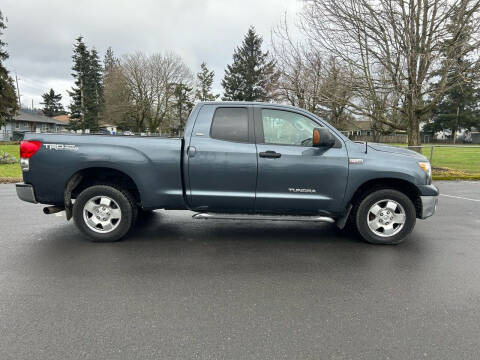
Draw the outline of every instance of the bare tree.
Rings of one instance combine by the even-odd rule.
[[[176,83],[186,83],[192,81],[192,73],[179,56],[172,53],[162,54],[159,53],[148,56],[138,51],[137,53],[124,56],[120,65],[127,89],[131,112],[134,118],[137,131],[146,127],[152,132],[157,132],[158,129],[167,118],[169,113]]]
[[[182,59],[177,55],[170,52],[165,55],[159,54],[155,54],[150,57],[149,65],[151,80],[151,106],[152,110],[149,127],[151,131],[155,131],[167,118],[170,113],[171,103],[174,96],[175,88],[177,84],[190,84],[193,80],[193,76],[191,71],[184,63]],[[170,122],[167,128],[172,129],[174,125],[171,123],[173,119],[169,118]]]
[[[301,16],[301,27],[314,48],[324,49],[350,66],[358,77],[354,79],[356,96],[347,105],[356,112],[397,129],[407,130],[409,146],[420,144],[419,124],[452,85],[451,80],[447,75],[459,53],[478,49],[480,39],[478,35],[480,2],[476,0],[349,0],[345,1],[329,0],[305,0],[305,6]],[[460,39],[459,35],[466,26],[471,26],[475,35],[467,39]],[[453,37],[445,49],[445,39],[452,33]],[[437,79],[438,86],[433,88],[429,85]],[[464,46],[467,40],[470,46]]]
[[[150,86],[150,81],[151,83],[149,60],[147,56],[140,52],[133,54],[125,55],[121,62],[121,70],[128,94],[128,98],[131,106],[131,112],[135,125],[135,130],[138,131],[142,130],[145,126],[151,114],[152,96]]]
[[[138,131],[138,124],[134,122],[135,116],[134,105],[132,101],[130,93],[127,86],[127,82],[122,70],[121,65],[117,62],[111,64],[105,69],[104,82],[104,95],[105,103],[102,116],[104,122],[118,125],[124,128],[134,128]]]
[[[272,31],[272,44],[273,52],[280,74],[280,98],[292,105],[304,108],[323,117],[337,127],[342,128],[346,114],[348,102],[352,97],[353,93],[350,70],[336,58],[318,50],[304,39],[293,39],[287,23],[286,18]]]

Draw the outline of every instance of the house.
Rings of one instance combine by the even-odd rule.
[[[34,132],[38,133],[47,132],[55,132],[66,131],[67,123],[42,115],[36,110],[20,109],[15,116],[11,120],[7,120],[6,124],[0,128],[0,139],[5,141],[22,139],[26,132]]]
[[[474,127],[472,127],[471,131],[463,128],[458,130],[456,133],[456,141],[462,141],[466,143],[472,143],[476,144],[480,143],[480,134],[478,130]],[[446,129],[441,131],[436,132],[434,136],[436,140],[442,140],[446,141],[451,140],[453,141],[453,134],[450,129]]]
[[[343,134],[348,137],[357,136],[373,136],[373,132],[372,125],[371,121],[367,120],[353,120],[355,121],[350,121],[346,122],[344,131],[342,131]]]
[[[66,124],[67,126],[70,122],[70,116],[66,114],[62,114],[64,115],[59,115],[52,117],[52,119],[60,121]]]
[[[345,131],[340,131],[347,137],[354,141],[382,142],[383,143],[407,143],[407,136],[405,131],[395,131],[391,130],[387,132],[385,129],[388,127],[377,124],[377,128],[375,131],[371,120],[352,120],[345,122],[343,127]],[[379,131],[378,127],[385,128],[383,131]]]

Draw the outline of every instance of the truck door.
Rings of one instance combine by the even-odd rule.
[[[187,149],[188,173],[188,183],[186,184],[191,208],[202,211],[249,212],[254,210],[255,192],[257,172],[257,159],[254,132],[253,112],[252,108],[244,105],[231,105],[221,106],[208,104],[202,106],[197,117]]]
[[[264,212],[299,213],[304,214],[328,214],[342,211],[341,206],[347,182],[348,168],[348,161],[347,154],[343,141],[338,138],[335,147],[327,149],[312,147],[313,128],[324,126],[320,121],[293,111],[257,106],[254,111],[255,115],[255,134],[257,138],[258,164],[258,174],[255,211]]]

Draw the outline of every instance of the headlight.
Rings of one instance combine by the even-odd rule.
[[[428,178],[430,179],[432,175],[432,171],[430,162],[418,162],[418,164],[422,170],[426,173]]]

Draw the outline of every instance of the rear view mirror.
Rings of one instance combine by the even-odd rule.
[[[334,146],[335,142],[335,138],[328,128],[322,127],[320,128],[314,128],[313,131],[313,137],[312,139],[313,147],[323,147],[330,148]]]

